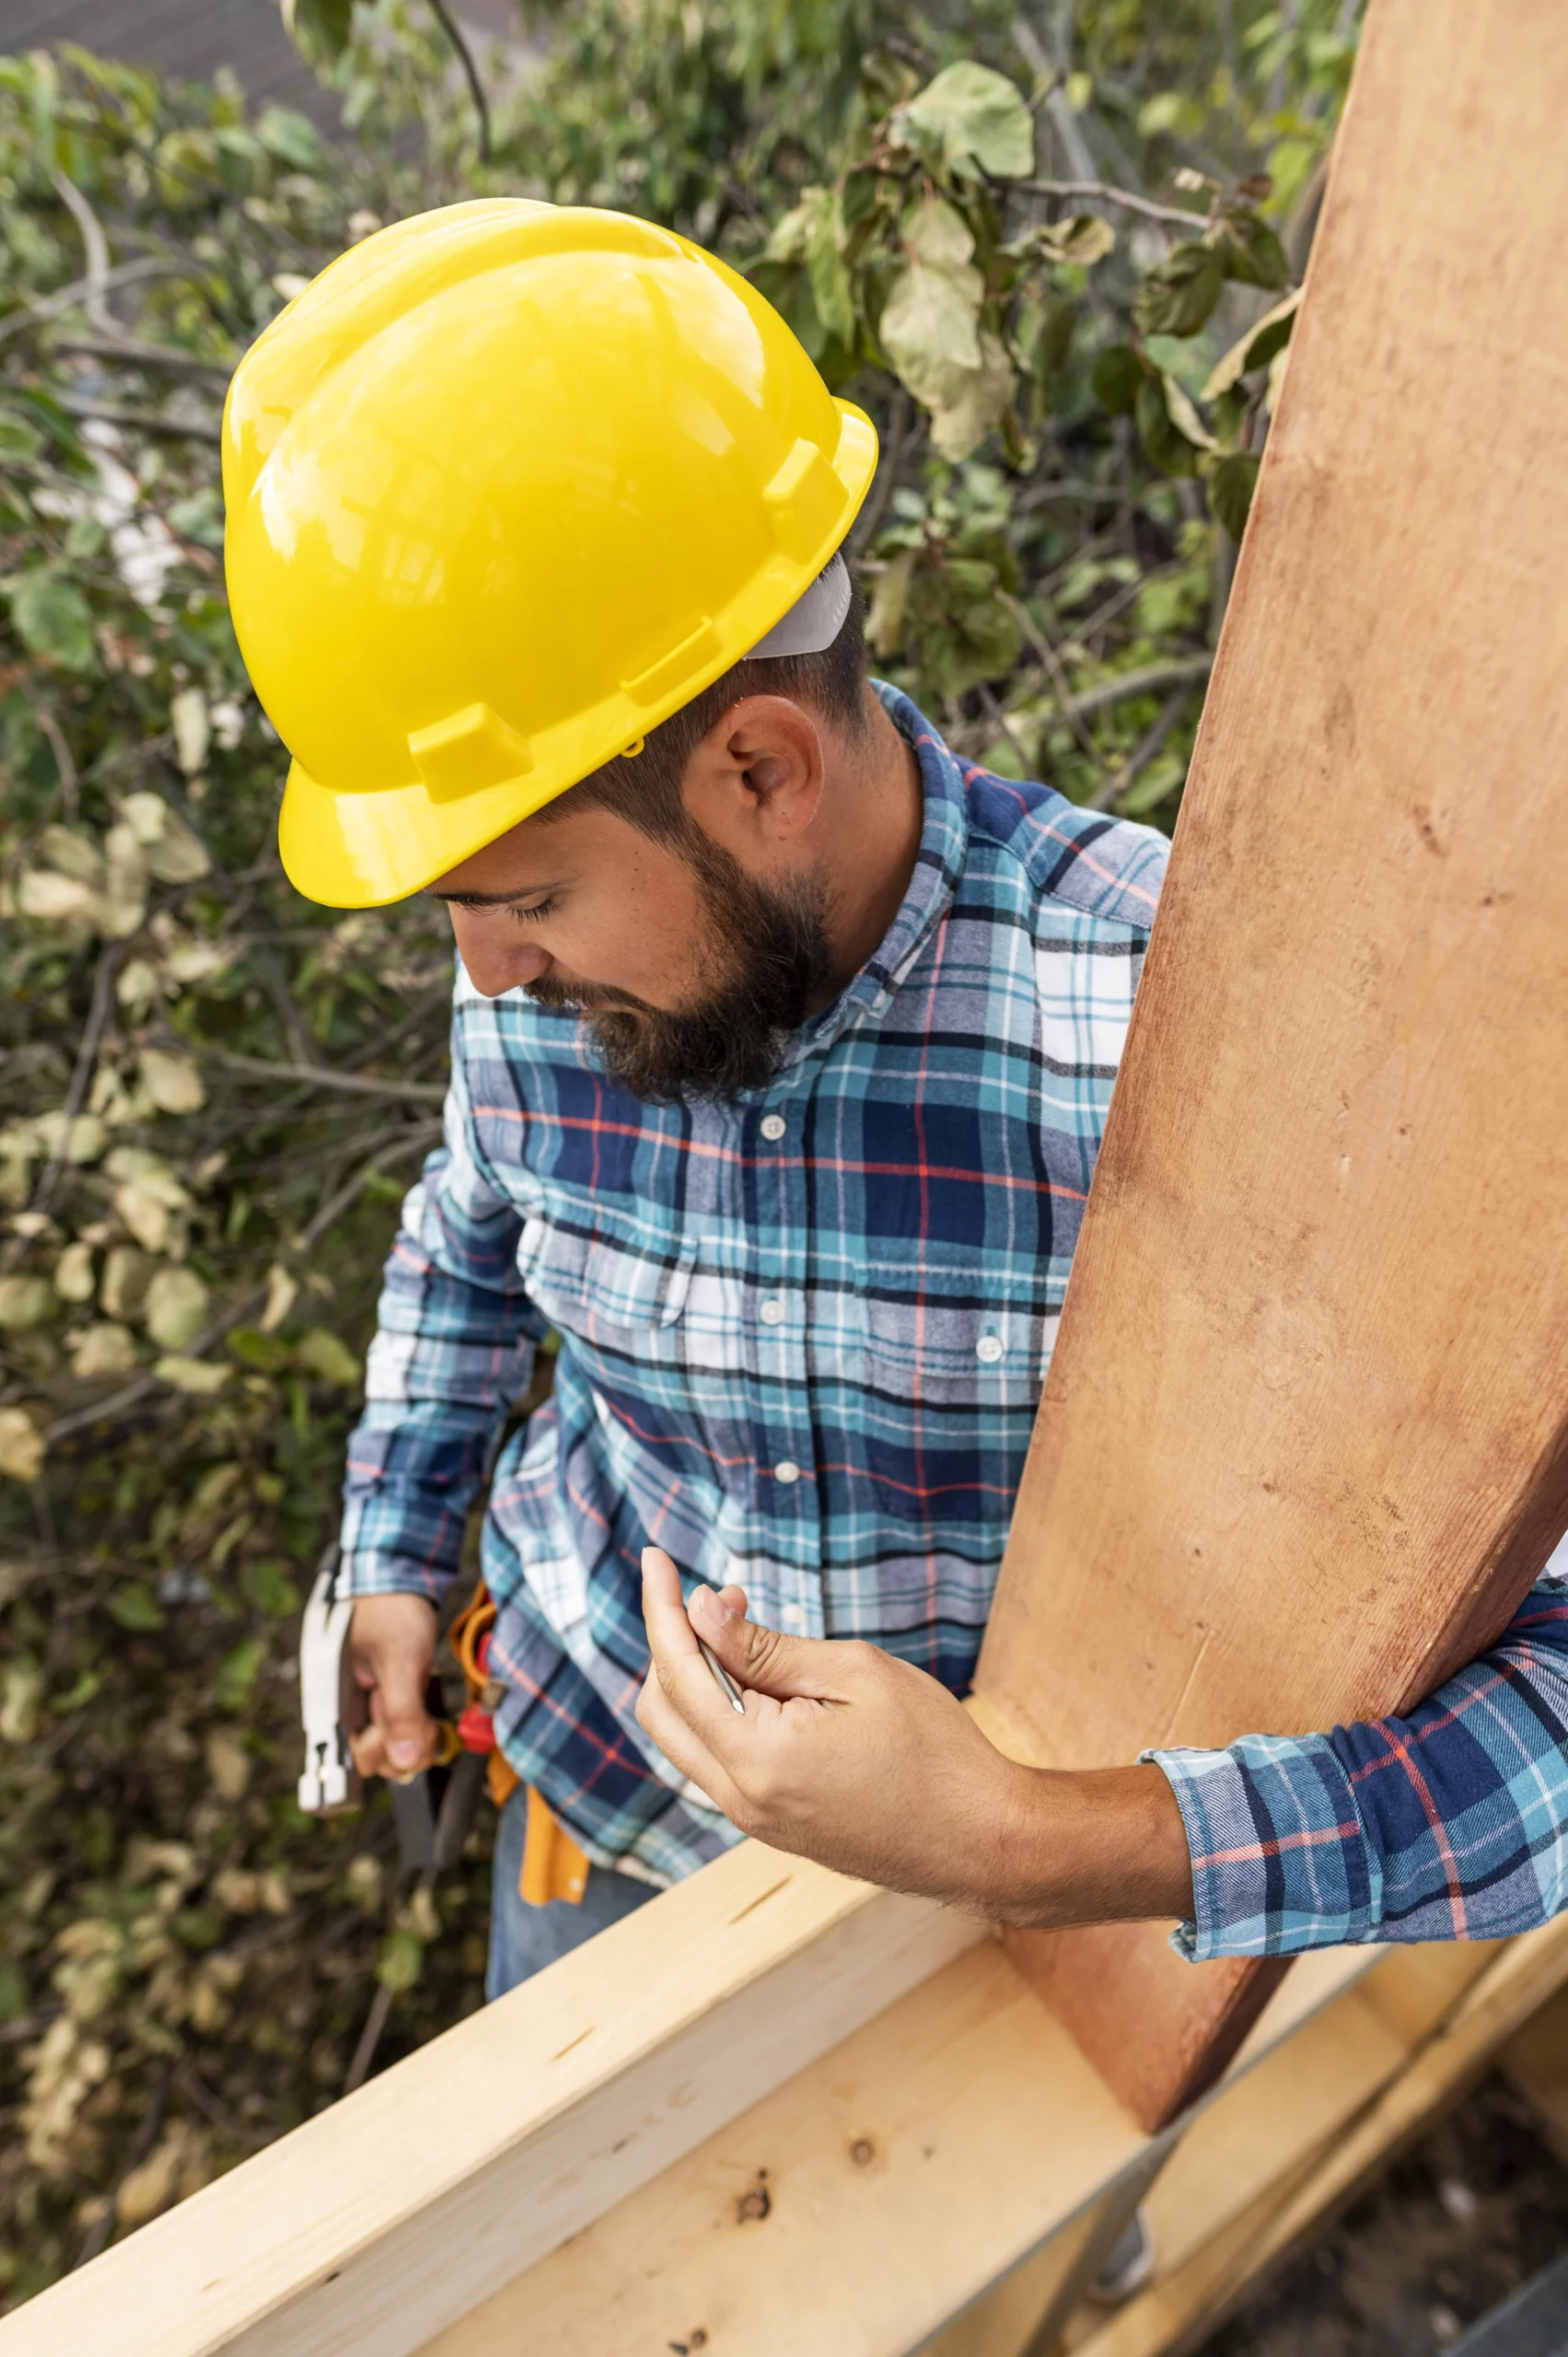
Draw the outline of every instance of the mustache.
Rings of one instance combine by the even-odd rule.
[[[552,974],[522,986],[525,994],[535,1004],[552,1011],[591,1014],[604,1012],[621,1012],[655,1017],[660,1011],[633,993],[610,985],[565,982]]]

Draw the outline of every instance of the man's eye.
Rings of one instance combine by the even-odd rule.
[[[538,922],[552,911],[554,904],[552,900],[547,900],[529,907],[511,906],[509,912],[521,922]]]

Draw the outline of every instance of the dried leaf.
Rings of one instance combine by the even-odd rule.
[[[137,1363],[134,1341],[128,1328],[116,1322],[104,1321],[93,1324],[71,1339],[68,1344],[72,1375],[80,1380],[128,1373]]]
[[[15,1332],[26,1330],[42,1323],[52,1314],[55,1304],[52,1287],[45,1278],[37,1275],[11,1274],[0,1278],[0,1330]]]
[[[22,914],[50,921],[84,923],[97,926],[103,922],[104,909],[99,894],[78,878],[46,869],[25,871],[17,884],[17,907]]]
[[[187,1114],[201,1109],[205,1101],[204,1090],[195,1061],[187,1055],[154,1049],[144,1049],[139,1061],[142,1085],[152,1104],[161,1112],[173,1115]]]
[[[231,1370],[223,1365],[170,1353],[156,1361],[154,1371],[157,1376],[174,1388],[195,1397],[209,1397],[222,1388],[228,1379]]]
[[[266,1299],[259,1322],[259,1330],[264,1334],[273,1333],[285,1320],[298,1295],[297,1280],[281,1264],[273,1261],[268,1271]]]
[[[337,1335],[319,1326],[310,1329],[302,1337],[296,1348],[296,1355],[303,1364],[326,1383],[350,1388],[361,1380],[360,1362]]]
[[[199,688],[190,688],[176,693],[171,702],[170,714],[176,742],[177,757],[180,767],[187,776],[197,774],[203,768],[211,737],[211,727],[206,698]]]
[[[92,1299],[95,1288],[92,1248],[77,1240],[67,1246],[55,1263],[53,1273],[54,1289],[62,1299],[76,1305]]]
[[[207,1315],[209,1297],[207,1286],[194,1271],[185,1267],[162,1268],[154,1275],[147,1289],[144,1316],[150,1336],[166,1351],[177,1353],[197,1334]]]
[[[1202,398],[1208,401],[1216,399],[1254,368],[1264,366],[1288,343],[1303,291],[1296,288],[1272,308],[1238,339],[1217,363],[1204,385]]]

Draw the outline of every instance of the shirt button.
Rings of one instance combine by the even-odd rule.
[[[805,1616],[803,1608],[798,1603],[789,1602],[781,1607],[780,1619],[784,1627],[792,1630],[800,1628],[804,1624]]]
[[[761,1303],[759,1313],[762,1322],[770,1326],[777,1326],[783,1322],[786,1315],[784,1303],[777,1298],[769,1298]]]
[[[1002,1359],[1005,1353],[1005,1346],[1000,1338],[993,1334],[986,1334],[980,1337],[975,1346],[977,1359],[987,1364],[994,1364]]]
[[[777,1142],[784,1136],[787,1125],[784,1117],[776,1113],[770,1113],[763,1117],[760,1124],[761,1136],[770,1142]]]
[[[774,1477],[781,1484],[791,1485],[801,1479],[801,1468],[793,1460],[786,1458],[778,1462],[773,1469]]]

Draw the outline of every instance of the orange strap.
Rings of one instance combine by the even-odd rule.
[[[527,1826],[518,1891],[523,1902],[540,1907],[556,1900],[580,1904],[586,1887],[589,1862],[537,1790],[529,1785],[527,1794]],[[501,1690],[480,1666],[479,1645],[496,1619],[496,1608],[481,1579],[468,1606],[452,1620],[447,1639],[463,1672],[470,1701],[492,1712]],[[504,1806],[521,1780],[496,1744],[489,1752],[487,1781],[490,1796],[498,1809]]]
[[[556,1818],[540,1793],[531,1785],[527,1788],[527,1825],[523,1861],[518,1884],[519,1896],[525,1903],[540,1907],[560,1898],[575,1905],[582,1901],[588,1872],[588,1860]]]

